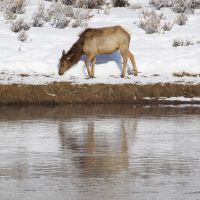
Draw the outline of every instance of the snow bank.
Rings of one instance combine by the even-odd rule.
[[[88,80],[86,70],[84,66],[84,57],[61,77],[57,76],[59,59],[63,49],[68,50],[77,39],[79,34],[83,28],[74,28],[56,29],[47,24],[45,27],[31,28],[29,32],[29,39],[23,44],[17,40],[17,34],[10,31],[10,24],[6,23],[1,13],[0,18],[0,74],[2,71],[4,75],[0,75],[0,84],[19,81],[19,74],[27,74],[32,75],[27,77],[28,83],[39,84],[54,81],[69,81],[73,80],[79,83],[96,83],[94,82],[111,83],[142,82],[163,81],[183,81],[178,78],[173,78],[171,73],[185,71],[191,73],[200,73],[199,54],[200,56],[200,44],[195,43],[193,46],[181,47],[172,47],[173,38],[188,38],[194,41],[200,40],[200,28],[199,24],[200,18],[200,12],[196,11],[195,15],[190,15],[186,26],[182,26],[174,25],[172,30],[163,34],[154,34],[148,35],[141,29],[137,25],[141,10],[134,10],[127,8],[112,8],[109,15],[105,15],[102,10],[98,15],[97,10],[93,10],[94,17],[89,22],[89,27],[100,27],[118,25],[126,26],[132,33],[130,49],[135,55],[139,71],[139,77],[128,76],[130,78],[124,80],[120,78],[122,61],[119,52],[114,53],[110,55],[101,55],[97,56],[97,62],[95,70],[95,79]],[[30,17],[37,8],[38,1],[31,1],[28,6],[25,16],[28,21]],[[162,10],[167,19],[171,20],[175,18],[175,14],[169,9]],[[146,1],[140,1],[146,9],[150,9]],[[128,72],[132,69],[131,63],[129,61]],[[194,82],[199,82],[199,77],[191,81]],[[154,74],[159,74],[157,78],[151,78]],[[6,74],[11,79],[2,78]],[[184,78],[189,82],[190,78]],[[36,78],[33,74],[37,74]],[[42,77],[41,80],[37,77]],[[26,81],[25,78],[21,80]],[[144,76],[150,77],[145,78]]]

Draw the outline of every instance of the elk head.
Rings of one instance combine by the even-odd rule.
[[[69,54],[65,54],[65,50],[63,50],[62,55],[60,61],[60,65],[58,74],[61,75],[63,75],[67,69],[68,70],[72,65],[72,62],[71,64],[70,59],[71,58],[73,54],[67,55]]]

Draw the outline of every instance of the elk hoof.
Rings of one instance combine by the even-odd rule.
[[[121,77],[122,78],[124,78],[126,76],[122,74]]]
[[[134,72],[134,76],[138,76],[138,72]]]

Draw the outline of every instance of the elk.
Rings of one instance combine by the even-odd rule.
[[[129,49],[130,39],[131,39],[130,35],[126,29],[120,26],[112,26],[114,27],[92,28],[87,28],[79,35],[79,39],[73,44],[71,48],[67,53],[63,50],[61,59],[60,60],[59,75],[63,75],[69,68],[79,61],[82,55],[84,54],[87,56],[85,62],[85,63],[89,77],[94,78],[95,65],[96,61],[96,54],[110,54],[115,52],[119,50],[123,59],[123,66],[121,78],[125,78],[126,68],[128,58],[130,59],[133,66],[134,75],[137,76],[138,72],[134,56]],[[90,68],[91,62],[93,67]]]

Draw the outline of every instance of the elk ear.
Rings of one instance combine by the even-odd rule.
[[[65,50],[62,51],[62,56],[65,55]]]

